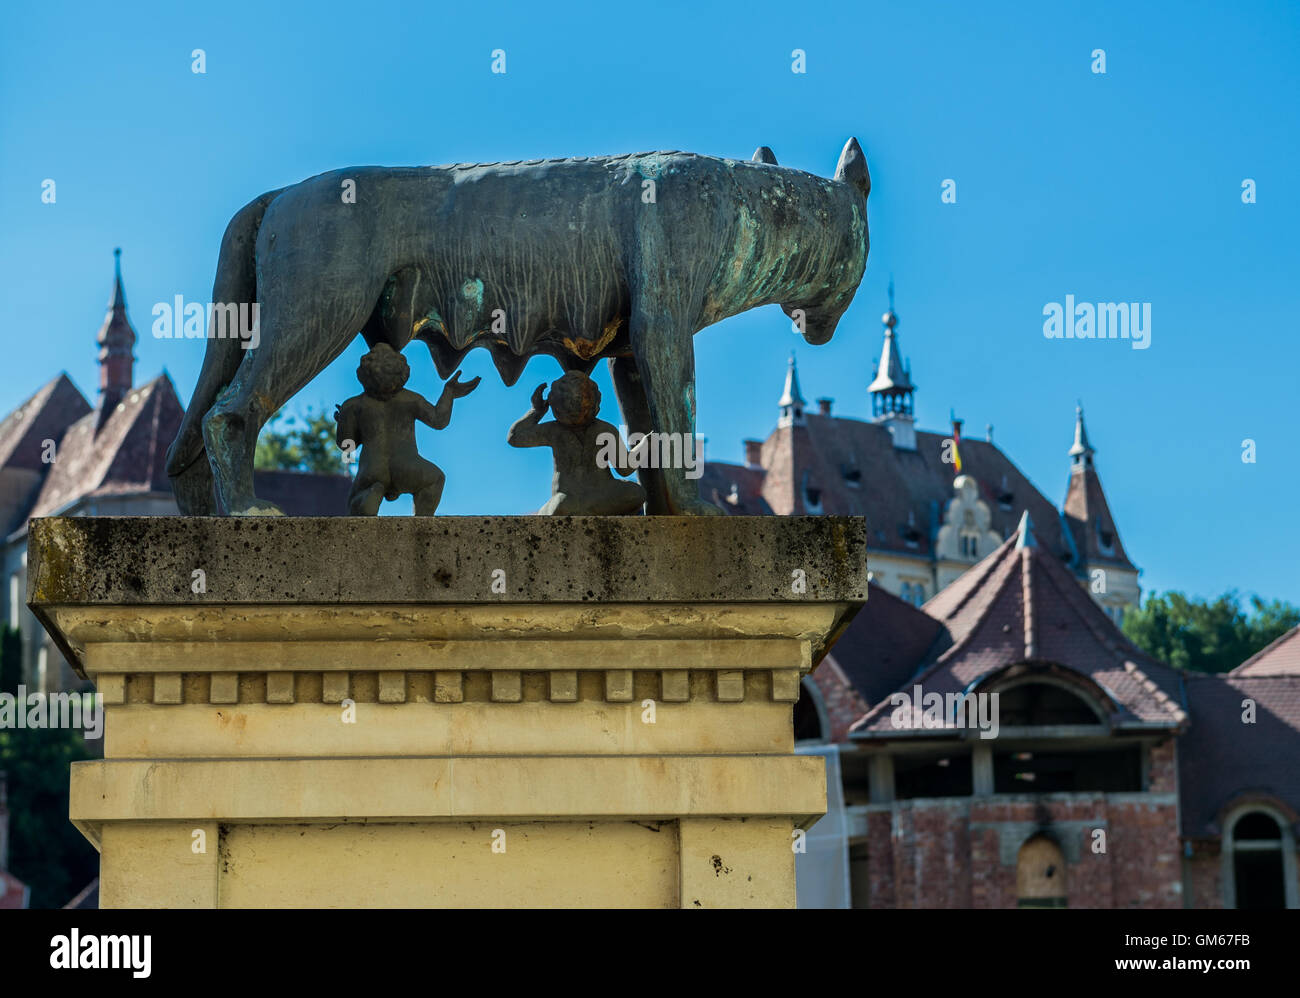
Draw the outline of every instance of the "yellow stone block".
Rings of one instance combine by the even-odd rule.
[[[624,702],[631,701],[634,695],[633,676],[632,670],[622,669],[620,670],[609,670],[604,673],[605,693],[605,699],[614,702]]]
[[[210,678],[209,702],[213,704],[236,704],[238,700],[238,673],[213,673]]]
[[[268,673],[266,677],[266,699],[268,703],[277,704],[290,704],[294,702],[295,694],[294,673]]]
[[[661,698],[666,702],[686,702],[689,698],[689,670],[668,670],[661,673]]]
[[[378,677],[378,699],[380,703],[403,703],[406,699],[406,674],[402,672],[379,672]]]
[[[94,676],[106,706],[104,759],[73,763],[68,815],[100,852],[102,907],[791,907],[795,902],[793,835],[826,811],[825,764],[819,756],[793,755],[792,709],[800,683],[866,596],[865,523],[833,517],[582,517],[280,518],[259,526],[260,559],[232,564],[219,591],[195,595],[168,582],[246,542],[247,523],[217,518],[125,518],[34,520],[29,536],[29,599],[37,615],[81,674]],[[484,602],[481,582],[499,565],[511,580],[511,602]],[[810,582],[807,593],[792,596],[785,566],[795,553]],[[355,550],[385,551],[382,561],[350,558]]]
[[[790,820],[773,818],[723,819],[684,819],[679,823],[681,887],[680,894],[682,908],[793,908],[796,902],[795,891],[794,825]]]
[[[212,821],[166,822],[133,822],[108,823],[103,829],[100,841],[100,908],[138,907],[147,908],[211,908],[217,906],[219,841],[217,823]]]
[[[575,702],[578,698],[578,684],[576,671],[564,670],[549,673],[549,696],[552,701],[561,702]]]
[[[722,702],[739,702],[744,700],[745,688],[744,672],[738,670],[721,671],[716,674],[716,691],[717,699]]]
[[[435,675],[435,700],[439,703],[460,703],[463,699],[463,673],[457,672],[437,671]]]
[[[518,703],[522,698],[521,673],[517,671],[494,671],[491,675],[492,690],[491,697],[494,702]]]
[[[181,675],[174,673],[161,673],[154,676],[154,692],[153,699],[155,704],[179,704],[183,702],[182,685]]]

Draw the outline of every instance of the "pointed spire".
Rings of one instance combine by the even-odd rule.
[[[789,358],[787,373],[783,394],[778,404],[784,406],[793,404],[804,405],[805,401],[801,394],[798,379],[795,353],[792,351]]]
[[[120,264],[121,249],[114,249],[115,263],[115,278],[113,291],[107,307],[105,319],[96,337],[100,373],[98,429],[112,413],[125,394],[131,390],[133,383],[133,349],[137,338],[126,312],[126,302]]]
[[[1088,440],[1084,420],[1083,409],[1080,401],[1076,408],[1076,417],[1074,435],[1074,441],[1068,453],[1072,460],[1072,467],[1092,467],[1094,451]]]
[[[1037,547],[1038,543],[1033,528],[1033,523],[1028,510],[1025,510],[1017,528],[1017,540],[1015,546],[1017,550]]]
[[[1095,451],[1088,439],[1081,402],[1076,409],[1074,441],[1070,449],[1071,467],[1062,514],[1072,536],[1075,557],[1071,563],[1081,578],[1099,561],[1112,565],[1117,563],[1132,567],[1119,538],[1117,529],[1094,462]]]
[[[894,331],[899,322],[893,307],[893,286],[892,279],[889,287],[890,307],[880,318],[885,328],[883,347],[873,380],[867,389],[873,396],[873,415],[911,414],[911,394],[916,390],[910,376],[910,364],[903,363],[898,345],[898,337]]]
[[[115,264],[115,283],[113,293],[107,308],[110,313],[120,311],[125,312],[126,304],[124,290],[121,275],[121,267],[120,262],[121,248],[114,248]]]
[[[793,350],[790,355],[783,393],[779,401],[780,413],[779,427],[803,424],[803,411],[806,404],[801,394],[798,378],[795,355]]]

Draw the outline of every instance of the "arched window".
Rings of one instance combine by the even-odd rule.
[[[1023,908],[1063,908],[1067,906],[1066,866],[1064,856],[1058,844],[1046,834],[1038,833],[1029,838],[1020,848],[1017,861],[1017,906]]]
[[[1230,908],[1247,909],[1280,909],[1297,906],[1294,837],[1286,820],[1271,808],[1256,805],[1242,808],[1225,822],[1223,848],[1225,905]]]
[[[1000,689],[1000,703],[1001,725],[1008,726],[1098,725],[1104,722],[1095,707],[1061,682],[1029,681]]]
[[[995,744],[992,748],[994,794],[1101,793],[1138,792],[1144,789],[1142,749],[1138,744],[1116,744],[1109,738],[1110,728],[1098,699],[1076,685],[1050,675],[1036,673],[993,689],[1000,695],[997,710],[1001,734],[1034,740],[1037,745]]]
[[[831,729],[829,715],[820,691],[811,677],[805,677],[801,680],[799,697],[795,704],[793,713],[794,735],[796,741],[810,741],[827,742],[831,740]]]

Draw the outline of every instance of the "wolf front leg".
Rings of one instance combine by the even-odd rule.
[[[636,359],[630,356],[608,358],[608,363],[619,406],[629,437],[633,434],[648,435],[653,429],[649,407]],[[648,515],[664,515],[670,513],[670,504],[664,479],[658,468],[641,467],[637,472],[637,476],[647,495],[646,510]]]
[[[695,385],[692,328],[674,314],[675,309],[647,307],[648,301],[633,306],[630,325],[630,339],[651,429],[662,437],[651,441],[651,451],[659,454],[659,466],[654,489],[648,480],[645,485],[649,499],[646,511],[651,514],[703,515],[722,514],[720,508],[700,499],[696,482],[687,477],[688,461],[694,467],[695,427]],[[624,409],[631,430],[631,414]],[[668,434],[668,446],[664,446],[663,434]],[[664,456],[672,457],[665,468]],[[621,404],[624,390],[619,386]]]

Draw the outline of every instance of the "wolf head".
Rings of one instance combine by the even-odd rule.
[[[832,338],[839,320],[851,302],[864,271],[869,245],[866,215],[866,202],[870,192],[871,180],[864,153],[857,139],[852,137],[845,143],[832,180],[844,186],[848,211],[835,217],[832,231],[824,233],[825,243],[834,250],[829,256],[844,263],[840,271],[809,300],[781,303],[782,310],[798,325],[805,340],[812,345],[822,345]],[[762,147],[753,156],[754,161],[776,165],[776,159],[770,148]]]

